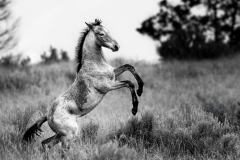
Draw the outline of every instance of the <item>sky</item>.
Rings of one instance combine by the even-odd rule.
[[[40,60],[40,55],[45,51],[49,50],[50,45],[58,49],[62,49],[67,51],[71,58],[73,58],[75,54],[75,49],[81,31],[86,27],[85,22],[93,22],[97,17],[103,21],[102,25],[108,29],[113,37],[116,39],[120,46],[120,50],[117,52],[113,52],[108,49],[104,49],[104,54],[107,60],[119,57],[136,60],[144,60],[148,62],[157,62],[159,58],[158,54],[156,52],[156,46],[159,44],[146,35],[142,35],[136,31],[136,28],[140,27],[142,21],[157,13],[159,9],[158,4],[160,0],[23,0],[13,1],[12,8],[15,17],[19,17],[20,21],[18,33],[19,41],[18,45],[15,49],[16,52],[31,56],[30,57],[33,63]]]

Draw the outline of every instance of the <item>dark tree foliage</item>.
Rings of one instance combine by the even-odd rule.
[[[42,58],[43,63],[48,64],[56,62],[59,62],[59,59],[57,53],[57,49],[51,46],[50,46],[49,50],[50,54],[48,57],[45,51],[41,56],[41,60]]]
[[[16,44],[17,42],[15,34],[15,32],[18,22],[18,20],[13,20],[12,15],[9,9],[9,5],[11,2],[11,0],[0,0],[0,51],[13,48]]]
[[[146,34],[155,40],[159,41],[161,45],[158,49],[158,51],[161,57],[167,59],[210,59],[233,54],[240,50],[240,0],[183,0],[179,5],[173,5],[166,0],[163,0],[159,3],[160,11],[155,15],[142,22],[141,27],[136,30],[142,34]],[[192,13],[192,9],[200,6],[206,9],[206,13],[198,15]]]
[[[60,51],[61,58],[59,58],[58,54],[59,56],[59,54],[57,49],[51,46],[50,46],[49,50],[50,54],[48,57],[45,51],[41,56],[42,62],[42,63],[46,64],[57,63],[55,62],[65,61],[69,61],[69,57],[67,52],[63,50]]]
[[[61,53],[61,60],[64,61],[69,61],[70,58],[69,57],[67,51],[61,50],[60,55]]]
[[[0,67],[13,68],[26,67],[30,65],[30,61],[31,61],[30,57],[22,57],[22,54],[17,54],[15,55],[9,54],[5,56],[2,56],[0,59]]]

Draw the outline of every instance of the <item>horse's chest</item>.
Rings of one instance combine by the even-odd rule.
[[[113,80],[115,77],[114,70],[113,72],[113,67],[109,65],[104,66],[106,67],[101,68],[100,72],[99,70],[99,76],[100,74],[103,79],[108,79]]]
[[[102,75],[103,76],[99,76],[102,77],[99,79],[105,81],[106,80],[114,80],[115,78],[114,72],[109,70],[109,71],[104,72]]]

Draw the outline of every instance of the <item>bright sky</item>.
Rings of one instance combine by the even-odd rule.
[[[20,17],[19,39],[19,43],[16,49],[17,52],[21,52],[30,56],[33,62],[40,60],[40,54],[49,49],[50,44],[51,45],[59,49],[67,50],[71,58],[73,58],[75,53],[74,53],[78,38],[80,33],[85,26],[85,22],[93,22],[97,17],[103,21],[102,25],[108,29],[113,37],[117,40],[120,45],[120,49],[117,53],[107,49],[104,49],[105,56],[108,60],[117,57],[122,57],[137,60],[145,60],[151,62],[156,62],[159,57],[156,52],[156,48],[157,42],[155,42],[147,36],[143,36],[136,31],[136,28],[140,27],[142,21],[158,12],[158,2],[161,0],[22,0],[13,2],[13,10],[16,17]]]

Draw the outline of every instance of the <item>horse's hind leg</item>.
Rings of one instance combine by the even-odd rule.
[[[61,136],[56,134],[56,135],[53,136],[42,141],[42,145],[45,151],[48,149],[52,148],[53,146],[60,142],[61,138]]]
[[[135,70],[134,67],[128,64],[126,64],[124,65],[119,67],[115,69],[114,68],[115,77],[117,77],[121,74],[126,71],[130,71],[134,76],[136,79],[138,83],[139,88],[138,88],[137,92],[138,96],[142,96],[141,95],[143,91],[143,86],[144,84],[142,80]]]
[[[67,121],[66,119],[64,122],[65,125],[63,129],[62,127],[61,133],[62,132],[61,140],[62,146],[62,158],[64,158],[65,160],[66,156],[65,158],[66,153],[70,148],[70,143],[74,140],[77,135],[79,130],[78,125],[76,119],[76,117],[69,117]]]
[[[66,153],[70,148],[70,143],[72,142],[76,135],[71,133],[65,136],[63,136],[61,137],[62,147],[62,158],[65,159],[66,157]]]
[[[56,135],[53,136],[42,141],[42,145],[45,153],[44,152],[44,156],[45,158],[43,159],[48,159],[48,151],[46,150],[48,150],[58,143],[60,142],[61,137],[60,136],[56,134]]]

